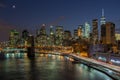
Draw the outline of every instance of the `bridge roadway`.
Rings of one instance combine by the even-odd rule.
[[[99,61],[98,61],[94,59],[83,57],[78,56],[74,54],[69,54],[68,56],[78,62],[84,63],[85,64],[90,67],[94,68],[106,74],[110,77],[114,79],[115,80],[120,80],[120,67],[118,66],[117,66],[107,63]]]

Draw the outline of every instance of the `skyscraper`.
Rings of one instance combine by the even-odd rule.
[[[22,33],[22,37],[24,40],[28,40],[27,39],[29,35],[29,32],[27,30],[23,30]]]
[[[29,34],[29,33],[27,30],[23,30],[22,33],[22,37],[20,42],[20,46],[22,46],[26,47],[27,46],[27,42]]]
[[[52,45],[51,46],[55,44],[55,36],[53,28],[53,26],[50,26],[50,33],[49,38],[48,45]]]
[[[101,25],[106,23],[105,19],[106,21],[106,19],[104,15],[104,9],[102,9],[102,15],[100,23],[101,21]]]
[[[54,35],[54,33],[53,26],[50,26],[50,35]]]
[[[69,30],[65,30],[64,33],[63,46],[70,46],[71,45],[71,41],[72,37],[71,32]]]
[[[63,39],[64,35],[63,37],[64,29],[63,31],[63,26],[56,26],[55,39],[55,44],[59,46],[60,45],[62,45]]]
[[[70,40],[72,37],[71,32],[69,30],[65,30],[64,33],[64,39],[66,40]]]
[[[90,35],[90,23],[89,25],[86,21],[85,24],[85,30],[84,35],[85,33],[84,37],[88,39],[89,39]]]
[[[83,36],[83,32],[82,28],[83,30],[83,25],[79,25],[77,30],[78,34],[79,35],[77,36],[82,38]]]
[[[78,39],[78,30],[76,28],[74,31],[74,39]]]
[[[119,50],[120,50],[120,33],[116,32],[115,35],[116,43]]]
[[[91,43],[96,44],[98,43],[98,19],[94,19],[92,22],[92,34],[93,42]]]
[[[37,44],[38,42],[37,46],[38,46],[42,45],[43,46],[47,45],[47,37],[46,30],[45,26],[46,28],[45,24],[43,24],[40,29],[40,32],[38,36],[37,37]]]
[[[10,42],[10,46],[13,47],[17,47],[18,42],[19,38],[19,32],[18,32],[15,30],[11,30],[10,33],[10,37],[9,38]]]
[[[46,28],[44,27],[46,27],[44,23],[40,29],[40,35],[46,35]]]
[[[101,25],[101,40],[103,44],[115,44],[115,24],[111,22],[106,22],[106,24]]]

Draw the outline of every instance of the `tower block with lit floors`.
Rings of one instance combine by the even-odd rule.
[[[115,24],[111,22],[106,22],[106,24],[101,25],[101,43],[107,46],[105,49],[105,51],[110,51],[111,49],[111,47],[112,49],[115,44]]]
[[[109,44],[114,45],[115,43],[115,24],[111,22],[106,22],[106,24],[101,25],[101,38],[102,44],[108,44],[111,45]]]
[[[92,31],[92,35],[93,41],[92,42],[93,44],[97,44],[98,42],[98,19],[94,19],[92,22],[92,27],[93,27]]]

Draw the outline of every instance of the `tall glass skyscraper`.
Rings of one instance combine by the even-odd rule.
[[[89,39],[90,35],[90,24],[87,22],[85,22],[85,26],[84,37]]]
[[[101,25],[106,23],[105,19],[106,21],[106,19],[104,15],[104,9],[102,9],[102,15],[100,23],[101,21]]]

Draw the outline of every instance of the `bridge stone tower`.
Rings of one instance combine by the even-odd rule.
[[[27,56],[30,58],[34,58],[35,56],[34,41],[34,36],[30,35],[28,37],[28,43],[27,52]]]

